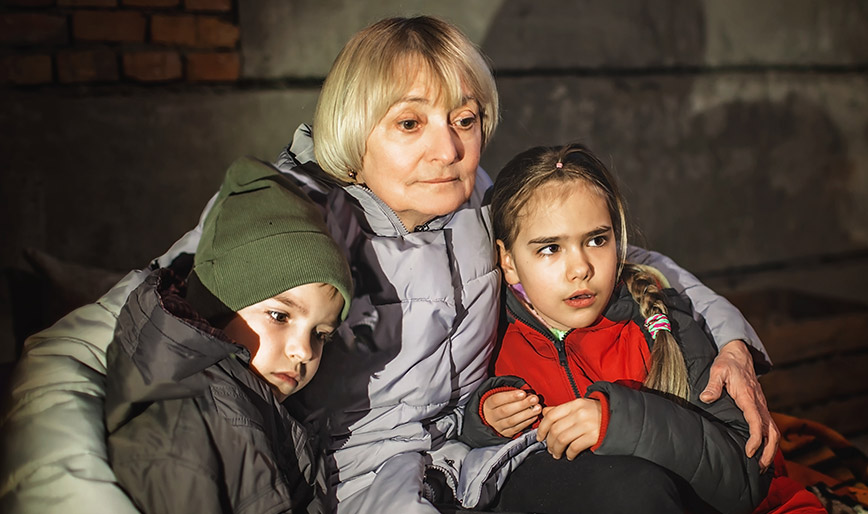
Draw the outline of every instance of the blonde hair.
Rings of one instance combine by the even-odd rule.
[[[539,188],[551,182],[566,184],[572,181],[582,181],[605,200],[612,220],[618,256],[618,275],[624,280],[629,292],[637,303],[643,318],[668,313],[663,294],[655,276],[651,273],[626,262],[627,240],[626,208],[615,179],[604,164],[586,147],[580,144],[572,144],[559,147],[534,147],[515,156],[498,174],[492,191],[491,208],[495,240],[501,241],[507,250],[511,250],[519,232],[522,211]],[[648,387],[686,400],[689,394],[687,370],[682,351],[671,332],[659,331],[652,348],[650,369],[644,383]]]
[[[382,20],[355,34],[338,55],[325,81],[318,101],[314,118],[313,136],[316,158],[322,169],[342,182],[347,182],[350,173],[361,169],[367,137],[385,114],[411,87],[416,74],[406,72],[409,68],[426,72],[437,81],[447,107],[457,108],[467,100],[463,92],[467,90],[479,105],[483,148],[490,139],[498,123],[498,95],[491,71],[480,50],[456,27],[440,19],[428,16],[410,18],[391,18]]]
[[[498,174],[491,194],[491,209],[495,238],[502,241],[506,249],[511,250],[519,231],[519,219],[524,208],[538,189],[549,182],[565,183],[577,180],[583,181],[606,200],[618,249],[619,273],[626,256],[627,244],[626,221],[626,209],[616,183],[606,167],[586,146],[576,143],[560,147],[534,147],[515,156]]]
[[[689,401],[689,385],[686,364],[680,347],[672,333],[666,330],[660,330],[656,334],[652,348],[648,374],[644,381],[645,386]],[[640,315],[646,319],[656,314],[668,315],[668,308],[665,303],[664,296],[655,276],[635,265],[626,262],[623,268],[622,277],[631,295],[639,306]]]

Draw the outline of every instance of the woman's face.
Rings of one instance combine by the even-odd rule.
[[[403,97],[389,109],[367,137],[362,168],[358,175],[359,182],[364,184],[396,213],[406,229],[410,231],[436,217],[452,213],[469,198],[473,190],[480,157],[482,141],[479,107],[476,101],[466,94],[464,104],[452,110],[443,103],[439,88],[428,72],[423,71],[418,73],[411,87]]]

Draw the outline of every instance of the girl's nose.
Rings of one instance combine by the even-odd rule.
[[[569,252],[569,256],[567,262],[567,274],[570,281],[578,279],[580,281],[589,279],[593,273],[593,268],[584,251],[579,250]]]

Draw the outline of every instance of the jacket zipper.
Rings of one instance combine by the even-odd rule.
[[[558,354],[560,364],[567,376],[576,398],[582,398],[572,373],[569,367],[565,349],[565,342],[556,340],[552,337],[548,338],[553,341]]]
[[[559,363],[566,375],[576,398],[578,399],[582,398],[574,377],[569,367],[564,342],[557,339],[546,330],[540,330],[537,324],[536,320],[529,320],[525,318],[524,313],[516,313],[512,308],[508,307],[508,309],[513,316],[520,321],[543,335],[552,342],[558,354]],[[565,338],[573,331],[571,330],[563,337]]]

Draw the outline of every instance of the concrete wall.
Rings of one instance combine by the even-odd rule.
[[[243,153],[273,160],[299,123],[310,121],[320,82],[343,43],[357,30],[383,16],[426,12],[446,17],[464,29],[492,59],[502,97],[503,122],[483,158],[483,166],[494,174],[514,153],[531,145],[583,141],[604,156],[625,183],[631,211],[648,246],[668,254],[724,290],[786,285],[860,300],[868,280],[868,0],[779,0],[758,3],[749,1],[625,0],[614,2],[547,0],[473,0],[360,2],[345,0],[241,0],[237,5],[242,63],[241,81],[232,85],[6,87],[0,96],[0,235],[0,265],[22,267],[21,249],[32,246],[65,260],[116,270],[142,266],[194,224],[202,206],[216,188],[228,163]],[[0,337],[9,342],[9,316],[3,314]],[[0,307],[8,311],[9,297],[0,292]]]

